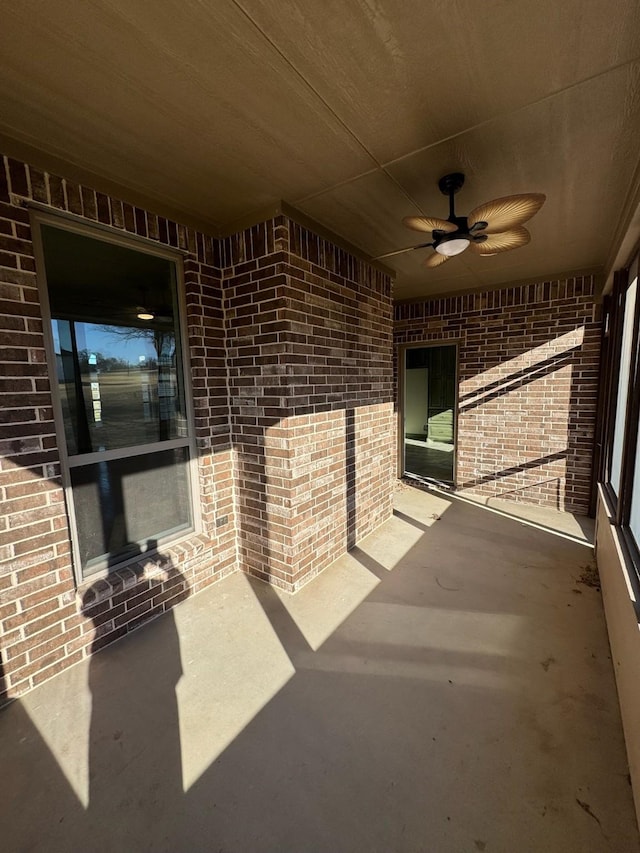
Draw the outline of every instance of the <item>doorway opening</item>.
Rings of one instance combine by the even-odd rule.
[[[403,415],[402,469],[403,473],[451,485],[455,482],[456,399],[457,395],[457,345],[408,347],[404,350]]]

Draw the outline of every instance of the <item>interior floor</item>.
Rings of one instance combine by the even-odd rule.
[[[527,509],[494,501],[490,509],[453,496],[400,485],[393,518],[293,597],[236,573],[124,639],[46,683],[0,712],[0,818],[3,851],[167,851],[399,853],[492,853],[639,853],[639,846],[610,654],[586,521],[558,513]]]
[[[441,442],[436,442],[429,439],[405,437],[405,457],[404,471],[408,473],[445,483],[454,483],[454,445]]]

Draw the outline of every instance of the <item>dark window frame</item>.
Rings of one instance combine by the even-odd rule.
[[[197,461],[198,457],[191,377],[189,369],[189,348],[187,318],[187,306],[184,281],[183,254],[179,251],[146,239],[123,233],[107,226],[93,224],[75,216],[46,213],[34,208],[31,216],[38,288],[42,310],[44,335],[61,467],[61,474],[71,538],[73,567],[77,587],[106,577],[139,557],[124,557],[112,564],[108,561],[98,569],[84,570],[79,549],[79,538],[71,484],[71,469],[75,466],[67,451],[63,418],[55,371],[55,354],[41,229],[43,225],[68,231],[97,240],[121,246],[131,250],[153,255],[169,260],[175,265],[178,316],[177,321],[181,351],[180,357],[187,426],[187,442],[178,439],[137,446],[130,455],[142,455],[152,446],[169,450],[175,444],[188,448],[189,493],[191,504],[191,524],[189,528],[157,539],[158,546],[166,547],[199,534],[202,528]],[[123,458],[129,454],[126,447],[115,451],[105,451],[98,455],[108,457],[115,455]],[[86,458],[87,464],[93,460]]]
[[[629,525],[634,488],[634,468],[639,435],[640,403],[640,256],[636,256],[628,268],[618,271],[615,276],[612,294],[604,302],[601,376],[603,384],[599,398],[599,434],[595,440],[601,449],[597,473],[610,521],[617,531],[631,586],[636,599],[636,610],[640,618],[640,544],[636,541]],[[627,390],[622,439],[622,452],[620,468],[620,480],[617,495],[611,480],[617,402],[621,365],[623,332],[628,290],[635,278],[629,273],[635,264],[637,278]],[[640,501],[640,482],[638,482],[636,499]]]
[[[460,384],[460,361],[462,342],[460,338],[420,340],[402,343],[397,347],[396,358],[397,377],[396,390],[396,466],[398,479],[402,479],[405,475],[404,412],[405,408],[406,356],[408,350],[417,349],[436,348],[448,346],[455,348],[455,389],[454,412],[454,445],[453,478],[451,483],[441,483],[446,488],[456,488],[458,481],[458,431]]]

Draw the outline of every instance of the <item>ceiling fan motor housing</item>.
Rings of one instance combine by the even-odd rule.
[[[439,189],[443,194],[449,196],[457,193],[462,187],[465,181],[465,177],[463,173],[453,173],[443,176],[438,182]]]
[[[449,216],[448,220],[457,226],[457,230],[452,232],[446,232],[435,229],[432,233],[434,244],[434,249],[442,254],[452,255],[461,253],[471,242],[480,243],[487,240],[487,235],[474,233],[486,226],[486,223],[475,223],[472,229],[469,229],[467,217]],[[464,241],[464,244],[460,243],[459,251],[442,251],[444,244],[452,243],[456,241]]]

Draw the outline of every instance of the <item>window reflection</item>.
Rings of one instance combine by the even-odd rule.
[[[58,318],[53,321],[57,369],[68,453],[73,455],[133,446],[182,437],[187,434],[183,395],[180,388],[175,334],[172,329],[131,327],[89,323]]]
[[[114,242],[43,224],[41,231],[61,415],[68,458],[67,474],[73,498],[76,550],[84,575],[106,566],[116,566],[139,551],[139,542],[175,535],[193,528],[189,470],[190,440],[186,412],[179,328],[176,265],[174,260]]]
[[[79,466],[71,470],[71,479],[75,497],[76,517],[79,533],[79,548],[86,575],[100,566],[106,561],[116,563],[139,551],[138,545],[148,539],[168,536],[190,528],[191,520],[186,448],[179,448],[124,459]]]

